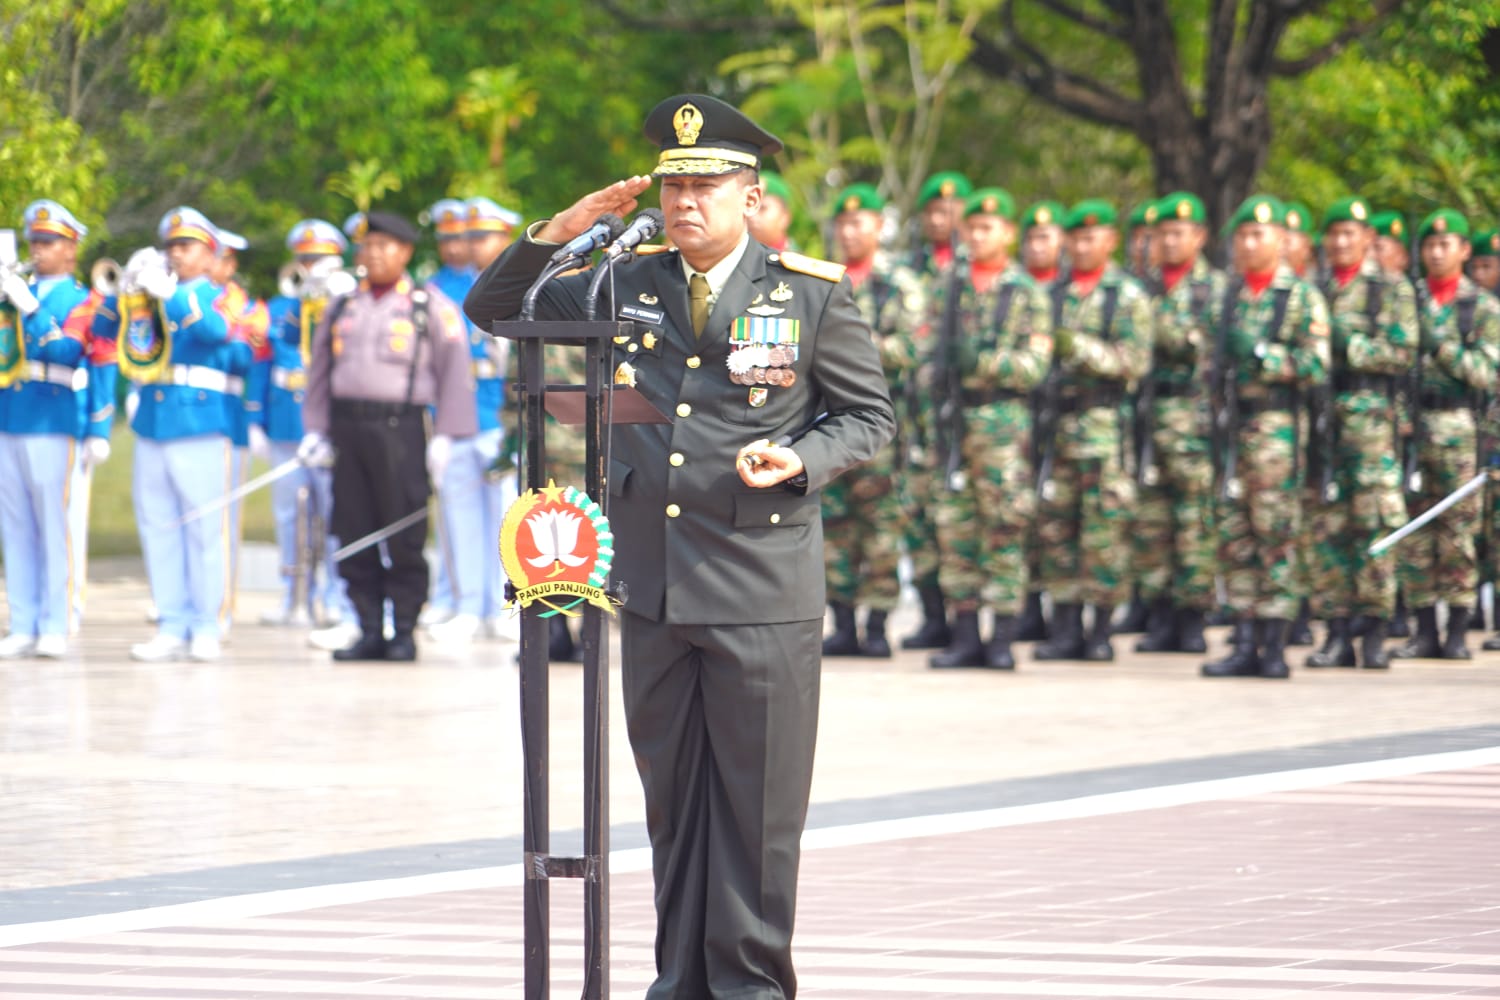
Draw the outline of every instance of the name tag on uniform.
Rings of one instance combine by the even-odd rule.
[[[641,321],[654,326],[662,325],[666,314],[661,310],[647,308],[631,304],[626,304],[620,307],[619,312],[622,317]]]

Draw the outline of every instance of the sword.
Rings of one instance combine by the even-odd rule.
[[[227,507],[248,495],[290,474],[303,466],[302,461],[295,457],[284,462],[261,475],[183,515],[171,526],[179,527],[214,513]]]
[[[1374,556],[1379,555],[1434,519],[1481,487],[1488,476],[1488,470],[1478,474],[1405,525],[1371,545],[1368,550],[1368,554]]]
[[[334,552],[330,558],[332,562],[338,563],[381,542],[418,523],[428,516],[429,506],[425,505],[399,519],[346,545]]]

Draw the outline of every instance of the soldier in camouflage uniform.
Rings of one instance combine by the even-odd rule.
[[[827,588],[836,630],[823,643],[824,655],[889,657],[892,651],[885,633],[887,617],[899,601],[898,568],[904,517],[896,486],[903,462],[903,443],[899,435],[868,462],[849,471],[823,490],[824,550]],[[898,411],[898,429],[911,426],[900,389],[913,379],[916,363],[914,335],[924,320],[923,289],[913,271],[893,263],[878,252],[885,202],[872,185],[855,183],[844,190],[834,204],[834,234],[861,313],[871,327]],[[857,633],[856,605],[868,608],[863,641]]]
[[[1396,579],[1392,561],[1368,556],[1367,549],[1384,534],[1401,526],[1406,520],[1399,459],[1401,444],[1396,408],[1397,380],[1413,366],[1418,345],[1415,293],[1407,281],[1384,274],[1373,255],[1372,211],[1365,199],[1349,196],[1328,207],[1321,224],[1322,242],[1330,269],[1324,292],[1329,307],[1332,405],[1312,431],[1309,467],[1320,470],[1319,482],[1310,483],[1308,573],[1315,615],[1328,623],[1326,644],[1306,659],[1307,667],[1355,667],[1354,639],[1361,639],[1360,666],[1383,669],[1390,664],[1382,643],[1396,602]]]
[[[971,260],[938,285],[940,296],[930,309],[937,392],[953,404],[941,436],[949,455],[940,455],[951,489],[938,504],[942,588],[955,612],[952,644],[928,660],[933,668],[971,667],[1010,670],[1015,666],[1011,643],[1026,591],[1026,541],[1034,515],[1035,490],[1030,453],[1030,393],[1046,375],[1052,352],[1049,300],[1009,257],[1016,233],[1014,200],[1001,188],[976,191],[965,207],[965,226]],[[988,641],[981,641],[979,616],[986,605],[994,612],[993,630]]]
[[[1481,531],[1479,539],[1481,580],[1494,586],[1500,573],[1500,535],[1496,534],[1500,521],[1500,489],[1496,471],[1492,471],[1490,482],[1486,485]],[[1467,268],[1468,275],[1477,286],[1493,295],[1500,294],[1500,230],[1489,229],[1475,232],[1470,241],[1471,253]],[[1496,442],[1500,440],[1500,396],[1492,394],[1481,424],[1479,454],[1482,461],[1490,462],[1494,456]],[[1484,640],[1482,648],[1488,651],[1500,650],[1500,616],[1491,622],[1498,634]]]
[[[1055,430],[1043,445],[1043,483],[1038,520],[1042,581],[1055,600],[1052,638],[1033,650],[1038,660],[1073,659],[1111,661],[1110,620],[1114,608],[1126,595],[1126,534],[1135,493],[1127,456],[1126,394],[1150,366],[1151,304],[1141,285],[1110,261],[1119,240],[1114,206],[1099,199],[1076,204],[1065,219],[1072,275],[1051,288],[1057,386],[1047,405],[1056,412]],[[1085,637],[1081,620],[1083,603],[1094,605],[1092,631]]]
[[[1216,602],[1217,542],[1213,526],[1213,478],[1207,368],[1225,302],[1228,279],[1201,255],[1207,236],[1205,207],[1197,197],[1184,191],[1165,196],[1156,207],[1156,238],[1161,263],[1147,285],[1156,293],[1152,367],[1141,393],[1144,452],[1140,457],[1139,498],[1131,539],[1132,565],[1139,575],[1142,593],[1151,610],[1147,635],[1134,647],[1141,652],[1205,652],[1204,621]]]
[[[1288,501],[1301,491],[1299,394],[1325,381],[1328,358],[1328,316],[1322,297],[1281,260],[1287,210],[1274,198],[1259,194],[1248,199],[1230,220],[1237,280],[1233,308],[1220,328],[1211,356],[1216,415],[1225,437],[1218,478],[1221,561],[1231,608],[1243,625],[1230,655],[1202,666],[1204,677],[1255,676],[1284,679],[1289,673],[1284,653],[1289,621],[1299,599],[1295,547],[1301,505]]]
[[[1062,204],[1052,201],[1041,201],[1030,206],[1021,216],[1021,264],[1036,284],[1039,291],[1050,300],[1050,288],[1059,279],[1064,262],[1065,232],[1062,225],[1068,211]],[[1028,587],[1025,604],[1015,630],[1015,639],[1022,641],[1036,641],[1050,639],[1050,630],[1043,611],[1041,576],[1039,562],[1039,548],[1034,518],[1026,539],[1026,560]],[[1039,391],[1033,393],[1032,417],[1034,427],[1040,396]],[[1032,459],[1034,463],[1038,458],[1033,435]]]
[[[923,375],[908,389],[902,390],[908,397],[909,426],[902,428],[910,460],[901,484],[906,521],[905,548],[911,562],[912,580],[922,603],[923,621],[917,632],[902,639],[903,649],[943,649],[951,640],[944,595],[939,582],[939,554],[936,523],[932,510],[940,484],[933,456],[932,413],[935,402],[922,394]],[[961,222],[964,203],[972,192],[972,184],[961,173],[947,171],[934,174],[923,183],[917,203],[923,241],[908,264],[922,281],[926,295],[941,282],[942,271],[954,261],[957,249],[953,242]]]
[[[1415,517],[1477,474],[1476,415],[1484,411],[1484,394],[1492,392],[1500,362],[1500,304],[1463,275],[1463,266],[1470,254],[1469,225],[1461,213],[1441,208],[1424,219],[1416,234],[1425,280],[1419,287],[1421,333],[1417,441],[1417,463],[1420,483],[1408,506]],[[1474,539],[1480,528],[1481,497],[1470,495],[1400,545],[1399,573],[1417,617],[1417,633],[1393,655],[1400,657],[1469,659],[1464,638],[1479,578]],[[1438,640],[1437,603],[1447,604],[1447,638]]]
[[[1303,476],[1304,491],[1301,497],[1304,512],[1301,522],[1302,533],[1296,542],[1297,575],[1300,596],[1298,610],[1288,632],[1287,646],[1310,646],[1314,641],[1311,625],[1311,565],[1307,556],[1311,547],[1310,528],[1311,518],[1306,514],[1320,502],[1316,486],[1310,486]],[[1317,288],[1321,282],[1316,264],[1311,229],[1315,218],[1304,203],[1290,201],[1285,203],[1286,234],[1282,257],[1297,277]],[[1306,442],[1310,429],[1309,414],[1302,412],[1298,440]]]
[[[1400,213],[1394,211],[1376,212],[1370,221],[1376,233],[1374,253],[1378,264],[1386,273],[1405,278],[1410,274],[1411,259],[1407,243],[1406,225]]]
[[[1155,299],[1160,291],[1151,284],[1152,273],[1159,261],[1159,246],[1155,234],[1157,219],[1157,205],[1153,199],[1136,204],[1128,216],[1125,250],[1125,262],[1128,273],[1146,288],[1148,295]],[[1131,585],[1129,602],[1120,620],[1112,629],[1115,634],[1139,633],[1147,631],[1150,620],[1150,603],[1142,594],[1141,567],[1133,556],[1128,563]],[[1143,448],[1142,434],[1146,423],[1141,419],[1141,391],[1148,380],[1143,380],[1130,395],[1129,405],[1136,418],[1133,428],[1132,448],[1138,456]],[[1134,540],[1136,533],[1133,529],[1127,535]]]

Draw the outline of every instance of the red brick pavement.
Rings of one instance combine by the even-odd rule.
[[[1500,766],[1487,766],[1087,816],[806,851],[796,949],[804,997],[846,1000],[969,998],[1152,998],[1156,1000],[1383,1000],[1455,996],[1500,997]],[[239,1000],[245,998],[472,1000],[521,996],[520,892],[510,887],[423,894],[285,913],[32,943],[0,950],[0,997],[59,1000]],[[612,994],[638,997],[651,977],[650,875],[629,870],[612,880]],[[582,947],[577,889],[561,883],[553,891],[553,996],[578,996]]]

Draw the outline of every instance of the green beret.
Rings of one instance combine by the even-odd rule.
[[[1405,242],[1408,235],[1407,226],[1400,212],[1393,211],[1374,212],[1370,218],[1370,223],[1378,235],[1389,237]]]
[[[1111,226],[1116,223],[1118,216],[1117,209],[1105,199],[1086,199],[1073,206],[1068,212],[1063,224],[1065,229],[1069,231],[1096,225]]]
[[[997,215],[1012,222],[1015,218],[1015,203],[1013,198],[1006,190],[996,187],[979,189],[965,202],[964,218],[977,214]]]
[[[1500,257],[1500,230],[1492,229],[1476,230],[1471,238],[1472,257],[1478,257],[1485,256]]]
[[[963,174],[954,171],[944,171],[931,175],[922,185],[917,201],[918,208],[923,207],[934,198],[943,197],[968,198],[974,189],[971,183]]]
[[[886,203],[873,185],[866,183],[856,183],[848,186],[839,194],[832,207],[831,216],[835,218],[844,212],[866,210],[878,212],[884,209]]]
[[[1157,214],[1157,204],[1153,201],[1146,201],[1138,204],[1133,208],[1128,217],[1128,225],[1131,229],[1154,224],[1158,221]]]
[[[1044,200],[1031,205],[1021,217],[1021,227],[1023,231],[1035,225],[1056,225],[1061,226],[1067,213],[1066,209],[1060,202]]]
[[[1283,226],[1287,224],[1287,208],[1281,201],[1270,195],[1253,195],[1245,200],[1226,224],[1226,232],[1231,233],[1242,225],[1253,223],[1268,224]]]
[[[1320,227],[1320,232],[1325,233],[1332,225],[1342,222],[1353,222],[1370,225],[1374,214],[1366,200],[1357,196],[1349,196],[1332,203],[1325,211]]]
[[[763,169],[760,173],[760,178],[764,193],[769,196],[776,196],[789,206],[792,200],[789,186],[779,173]]]
[[[1207,217],[1203,202],[1195,195],[1188,192],[1175,192],[1160,199],[1156,205],[1156,221],[1161,222],[1176,220],[1205,224]]]
[[[1310,209],[1303,203],[1294,201],[1284,203],[1285,216],[1283,224],[1289,231],[1306,233],[1312,230],[1314,223],[1314,216]]]
[[[1419,225],[1416,237],[1418,244],[1429,235],[1451,233],[1468,238],[1471,232],[1470,227],[1465,217],[1455,210],[1448,208],[1440,208],[1430,214]]]

